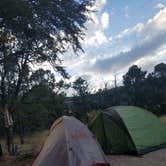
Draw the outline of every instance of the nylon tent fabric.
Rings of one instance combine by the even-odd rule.
[[[73,117],[63,116],[63,117],[57,120],[52,126],[50,130],[50,133],[40,153],[36,159],[33,164],[33,166],[85,166],[102,165],[102,164],[106,166],[108,165],[106,161],[105,156],[102,150],[97,142],[94,138],[92,134],[85,125],[75,118]]]
[[[120,154],[127,153],[130,149],[134,148],[132,146],[132,144],[129,139],[130,139],[126,133],[123,129],[124,128],[118,127],[117,123],[109,118],[109,116],[103,115],[104,121],[105,121],[104,124],[105,133],[107,142],[107,149],[106,153],[107,151],[108,155],[111,148],[111,153],[118,154],[122,153]],[[112,138],[110,139],[107,138]],[[111,133],[110,131],[111,129]]]
[[[111,107],[105,110],[98,114],[96,118],[91,122],[90,128],[100,143],[105,153],[124,154],[124,153],[131,154],[144,154],[151,151],[166,147],[166,126],[161,122],[159,118],[150,112],[141,108],[132,106],[117,106],[115,107]],[[103,126],[102,129],[97,126]],[[105,143],[100,139],[105,140]]]
[[[135,148],[126,131],[127,130],[124,130],[123,122],[119,122],[117,118],[117,114],[115,118],[115,113],[112,114],[113,110],[112,109],[111,114],[109,111],[109,114],[101,112],[97,116],[92,122],[89,126],[90,129],[94,134],[98,140],[101,145],[103,149],[106,154],[121,154],[128,153],[130,152],[135,153]]]
[[[141,108],[136,107],[132,106],[128,107],[127,106],[125,107],[117,107],[112,109],[114,109],[118,112],[120,116],[123,120],[128,130],[137,149],[138,153],[142,154],[159,148],[163,146],[164,147],[165,146],[166,148],[166,128],[163,123],[159,120],[159,118],[150,112]],[[132,114],[129,113],[133,112],[132,113]]]

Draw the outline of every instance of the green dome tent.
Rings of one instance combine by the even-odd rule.
[[[99,113],[89,126],[91,130],[97,138],[103,149],[107,154],[113,153],[116,154],[125,154],[123,153],[132,154],[136,154],[138,155],[147,153],[151,151],[166,147],[166,128],[162,122],[160,121],[158,117],[148,111],[138,107],[130,106],[115,106],[117,107],[112,107],[105,110]]]

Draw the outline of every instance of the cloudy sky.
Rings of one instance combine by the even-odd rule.
[[[114,79],[114,76],[116,73],[119,84],[122,82],[122,76],[128,69],[131,65],[135,64],[141,67],[146,70],[151,71],[155,65],[161,62],[166,62],[166,0],[101,0],[97,0],[95,6],[97,8],[98,12],[92,14],[93,22],[88,21],[85,40],[82,43],[85,53],[82,53],[78,56],[69,51],[68,53],[63,56],[64,61],[62,65],[67,66],[67,70],[71,76],[71,82],[78,77],[81,76],[89,82],[91,89],[96,90],[94,89],[102,88],[105,82],[109,82],[110,86],[112,84]]]

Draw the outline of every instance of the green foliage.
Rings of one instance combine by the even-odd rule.
[[[32,73],[31,78],[30,76],[30,80],[31,86],[38,85],[45,85],[51,88],[55,88],[55,77],[53,73],[52,74],[50,70],[44,70],[40,68],[41,69],[39,69]]]
[[[86,97],[86,101],[88,101],[84,104],[80,104],[79,99],[80,99],[79,95],[78,97],[73,97],[73,105],[74,111],[75,110],[80,113],[81,112],[85,115],[86,110],[103,109],[113,106],[120,105],[133,105],[142,107],[158,115],[166,114],[166,64],[162,63],[160,63],[154,67],[154,71],[148,74],[136,65],[131,66],[128,71],[123,77],[123,81],[124,85],[118,87],[112,88],[100,89],[94,94],[88,94]],[[82,105],[87,105],[88,102],[88,108],[82,107]],[[81,111],[84,110],[83,112]]]
[[[73,82],[72,87],[75,91],[77,95],[73,97],[74,109],[72,110],[74,113],[76,117],[85,122],[87,121],[88,117],[87,118],[87,113],[90,109],[89,100],[88,98],[89,94],[88,89],[88,85],[87,81],[80,77],[78,78]]]
[[[1,100],[2,108],[5,105],[11,105],[12,108],[14,103],[15,105],[18,96],[22,93],[28,89],[28,84],[30,76],[31,70],[31,65],[41,64],[47,62],[51,64],[53,68],[63,76],[67,78],[69,77],[65,70],[61,65],[61,61],[58,56],[58,54],[62,54],[70,48],[68,47],[72,47],[75,52],[82,50],[80,41],[84,36],[84,26],[85,22],[89,19],[88,16],[89,11],[88,6],[91,6],[93,4],[93,0],[82,0],[84,1],[68,0],[61,1],[57,0],[31,0],[27,1],[23,0],[0,0],[0,66],[0,82],[1,80],[0,86]]]
[[[52,60],[58,56],[52,53],[59,51],[64,52],[66,43],[71,43],[74,50],[80,49],[81,47],[79,39],[82,38],[84,34],[83,30],[84,24],[88,19],[87,14],[89,11],[87,7],[93,4],[93,0],[84,0],[80,1],[72,0],[65,0],[61,1],[57,0],[31,0],[27,1],[23,0],[0,0],[0,19],[1,17],[0,27],[10,30],[12,34],[16,36],[16,38],[22,40],[27,38],[28,42],[32,42],[31,44],[34,49],[37,50],[36,55],[36,60],[41,61],[46,60],[44,59],[50,60],[53,58]],[[52,52],[49,55],[52,57],[44,56],[47,54],[43,53],[48,50]],[[40,46],[38,48],[33,46]],[[37,57],[38,53],[40,55]]]
[[[144,89],[143,89],[145,81],[146,71],[142,71],[140,67],[139,69],[138,66],[134,65],[133,66],[129,68],[129,70],[123,77],[124,81],[123,79],[124,86],[128,95],[129,101],[128,99],[129,103],[127,104],[139,105],[145,100],[140,100],[143,99]]]
[[[166,113],[166,83],[165,85],[166,79],[166,64],[162,63],[161,63],[157,65],[156,64],[154,71],[148,75],[146,83],[146,100],[149,107],[151,106],[153,111],[159,115],[165,113]]]
[[[80,77],[76,79],[73,83],[73,84],[72,88],[76,91],[78,96],[83,97],[88,94],[88,85],[87,81]]]
[[[59,95],[55,94],[53,90],[46,86],[45,86],[39,85],[41,86],[36,86],[32,88],[29,92],[27,92],[22,100],[22,101],[18,107],[18,111],[21,117],[20,117],[22,120],[22,125],[24,126],[24,130],[27,131],[32,131],[44,129],[49,128],[55,119],[59,117],[63,114],[64,106],[64,102],[65,96],[61,95],[62,94]]]
[[[70,78],[66,71],[61,65],[61,60],[58,54],[62,54],[70,48],[72,48],[75,53],[82,49],[81,45],[81,41],[84,37],[85,23],[88,19],[89,7],[93,4],[93,0],[82,0],[80,1],[74,0],[2,0],[0,2],[0,112],[4,114],[7,134],[8,147],[10,155],[14,155],[13,150],[13,116],[18,118],[19,129],[21,127],[22,122],[20,113],[16,112],[21,100],[25,93],[28,93],[31,88],[36,84],[40,86],[47,86],[53,90],[55,83],[54,76],[48,71],[38,70],[35,74],[31,66],[40,65],[46,62],[52,66],[56,72],[59,72],[64,78]],[[44,121],[48,114],[47,111],[50,112],[48,105],[39,103],[30,105],[32,109],[36,114],[34,117],[40,116],[40,122]],[[41,126],[39,121],[37,125]],[[39,113],[38,110],[42,110]],[[48,76],[48,78],[44,77]]]

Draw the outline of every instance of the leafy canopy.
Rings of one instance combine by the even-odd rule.
[[[17,98],[19,94],[24,92],[28,87],[27,85],[29,81],[30,75],[36,64],[41,64],[47,62],[52,65],[55,70],[61,73],[65,77],[69,77],[61,65],[61,61],[58,55],[62,54],[72,47],[75,52],[82,49],[80,41],[84,36],[85,22],[89,19],[88,14],[90,10],[89,6],[93,5],[94,0],[25,0],[1,0],[0,3],[0,90],[2,105],[4,105],[8,102],[13,102],[13,100]]]

